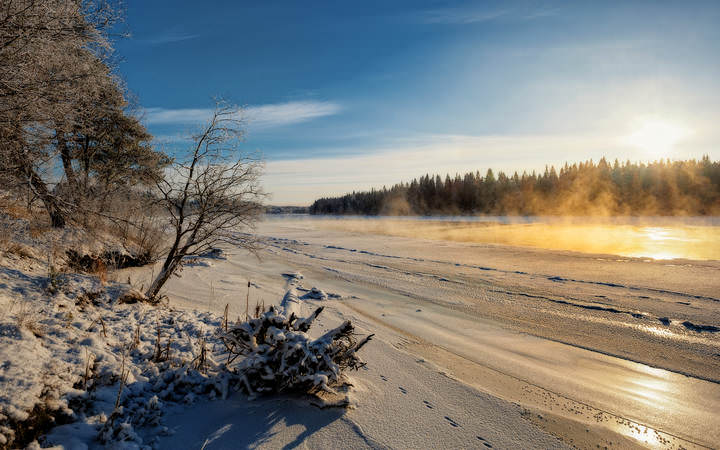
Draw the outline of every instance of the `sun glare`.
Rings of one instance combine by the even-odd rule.
[[[632,133],[626,136],[622,141],[626,144],[641,149],[649,155],[656,157],[666,157],[671,154],[676,144],[691,133],[688,129],[676,123],[658,119],[644,120]]]

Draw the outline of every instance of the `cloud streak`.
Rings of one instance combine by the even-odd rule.
[[[210,118],[213,110],[203,108],[169,109],[154,107],[145,109],[144,122],[149,125],[164,124],[191,124],[203,122]]]
[[[304,101],[297,101],[278,104],[273,104],[245,107],[244,116],[250,124],[257,128],[262,128],[303,122],[322,117],[335,115],[341,112],[342,108],[338,103],[330,102]]]
[[[167,32],[169,33],[160,34],[152,37],[141,39],[137,39],[138,42],[145,43],[153,45],[159,45],[164,44],[184,41],[197,38],[201,34],[193,34],[177,33]]]
[[[503,19],[533,20],[557,15],[559,11],[556,9],[547,9],[543,8],[526,10],[522,9],[505,9],[485,10],[477,8],[442,8],[422,11],[413,14],[414,21],[422,24],[433,25],[467,25],[488,22]]]
[[[338,103],[323,101],[295,101],[291,102],[262,105],[255,105],[244,107],[238,118],[247,121],[249,127],[259,129],[300,123],[323,117],[335,115],[342,111],[342,107]],[[163,108],[146,108],[144,122],[149,125],[187,125],[203,123],[211,117],[213,110],[206,108],[169,109]]]
[[[461,25],[485,22],[495,20],[508,14],[509,10],[484,11],[464,9],[465,8],[446,8],[433,10],[423,11],[417,14],[416,18],[420,23],[427,24],[438,24],[449,25],[454,24]]]

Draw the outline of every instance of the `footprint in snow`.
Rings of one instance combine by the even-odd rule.
[[[399,389],[403,394],[407,394],[407,390],[404,388],[400,386],[398,387]]]
[[[429,409],[434,409],[434,407],[431,403],[426,400],[423,400],[424,405]]]
[[[447,416],[443,417],[448,421],[450,425],[456,428],[459,427],[461,427],[461,425],[454,421],[454,420]]]

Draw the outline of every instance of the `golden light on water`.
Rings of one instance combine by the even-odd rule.
[[[720,260],[720,226],[691,226],[687,225],[655,226],[602,224],[539,223],[506,224],[481,222],[405,220],[387,219],[375,220],[346,219],[338,220],[316,221],[319,228],[429,239],[533,247],[554,250],[561,250],[661,260],[681,259],[702,260]]]
[[[658,260],[666,260],[679,258],[696,259],[717,259],[720,255],[720,249],[715,249],[712,242],[706,242],[718,233],[713,233],[714,229],[706,227],[641,227],[638,231],[639,236],[637,240],[642,248],[637,251],[630,252],[624,256],[641,257],[646,257]],[[699,246],[706,244],[710,246],[710,252],[702,252]]]
[[[665,380],[650,379],[642,378],[644,379],[633,380],[633,394],[638,400],[646,402],[656,408],[665,409],[668,405],[668,400],[665,392],[672,387]]]
[[[668,373],[663,370],[641,365],[633,365],[640,372],[637,377],[631,377],[618,381],[618,389],[629,391],[636,400],[648,404],[657,409],[668,410],[673,406],[670,394],[673,389],[673,385],[667,378]],[[615,424],[614,429],[621,434],[639,441],[652,448],[671,447],[668,436],[664,436],[655,429],[624,419]]]
[[[616,431],[617,431],[626,436],[641,442],[651,448],[658,448],[669,447],[666,443],[667,439],[662,439],[659,435],[657,431],[647,426],[634,424],[628,424],[627,426],[617,427]]]

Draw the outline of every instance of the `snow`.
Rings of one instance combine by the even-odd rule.
[[[107,436],[116,441],[122,436],[139,444],[143,441],[133,430],[134,426],[151,424],[161,407],[158,398],[177,402],[188,400],[188,396],[199,391],[206,397],[210,391],[219,396],[224,389],[222,374],[214,378],[183,369],[198,353],[193,344],[202,336],[219,327],[220,319],[209,314],[148,307],[142,304],[125,305],[114,300],[119,292],[118,286],[104,286],[94,277],[62,273],[59,292],[52,294],[44,288],[45,276],[40,270],[20,273],[3,265],[0,269],[0,279],[2,306],[5,313],[0,321],[0,359],[4,362],[0,369],[2,414],[15,423],[27,420],[32,409],[38,405],[76,422],[70,425],[58,427],[45,439],[44,444],[63,443],[71,448],[78,435],[98,437],[102,425],[107,425]],[[108,418],[113,416],[122,373],[126,373],[126,381],[121,396],[124,411],[111,426]],[[163,362],[153,360],[158,332],[163,345],[169,345],[169,359]],[[92,303],[85,301],[88,293],[96,293]],[[9,430],[2,430],[6,438],[13,433]],[[76,430],[67,433],[66,427]]]
[[[193,442],[200,446],[207,441],[208,448],[236,448],[239,442],[268,447],[302,442],[311,446],[333,446],[340,435],[346,445],[356,447],[421,446],[436,432],[447,427],[456,432],[443,441],[457,447],[476,446],[479,440],[473,435],[476,423],[467,412],[479,405],[457,406],[451,410],[432,411],[446,394],[467,403],[466,395],[455,390],[474,391],[457,383],[447,394],[430,388],[440,381],[447,384],[448,380],[434,368],[422,367],[406,354],[401,365],[410,368],[415,374],[393,368],[397,361],[393,347],[385,343],[373,347],[374,365],[364,370],[351,394],[352,411],[340,408],[320,409],[304,398],[293,397],[261,398],[250,402],[245,395],[229,390],[230,375],[217,370],[208,375],[187,368],[200,352],[197,343],[200,335],[212,342],[211,330],[217,330],[222,322],[219,316],[200,311],[154,308],[141,303],[123,304],[104,296],[96,298],[93,305],[79,301],[83,292],[94,292],[102,288],[94,277],[74,275],[56,295],[48,295],[42,288],[42,273],[31,273],[19,279],[11,269],[3,268],[0,283],[15,288],[2,290],[5,295],[18,290],[31,295],[23,300],[57,312],[42,319],[42,336],[36,336],[27,327],[10,323],[15,317],[7,317],[2,324],[3,392],[3,413],[16,420],[25,420],[35,404],[53,398],[50,409],[62,409],[73,419],[72,423],[56,427],[41,440],[42,446],[55,445],[65,448],[93,448],[111,444],[116,447],[131,448],[147,445],[163,448],[179,448]],[[520,419],[520,409],[491,397],[473,392],[473,396],[483,408],[494,407],[498,430],[484,426],[483,440],[496,436],[497,443],[505,433],[520,442],[535,442],[546,448],[561,446],[556,439],[543,433]],[[425,420],[417,420],[411,431],[393,430],[385,426],[378,431],[385,437],[379,440],[371,435],[373,428],[394,414],[405,415],[403,403],[387,398],[379,384],[391,379],[398,384],[393,394],[405,397],[413,389],[424,399],[415,398],[416,407],[427,411]],[[170,361],[154,361],[158,329],[161,347],[170,341]],[[315,345],[327,345],[328,338],[340,316],[334,316],[324,327]],[[301,300],[295,300],[296,310],[305,316],[314,307]],[[507,428],[508,417],[514,417],[521,429]],[[121,392],[119,379],[125,370],[128,374]],[[326,385],[327,376],[316,376],[316,383]],[[84,373],[88,365],[92,371],[85,384]],[[257,419],[249,422],[245,413],[251,411]],[[93,317],[102,317],[106,329],[96,322]],[[121,409],[114,409],[120,391]],[[277,329],[277,340],[286,337]],[[311,402],[324,407],[332,403]]]
[[[710,424],[719,421],[720,389],[712,380],[720,363],[710,355],[720,353],[719,335],[710,328],[720,322],[718,263],[709,262],[674,265],[576,254],[320,230],[290,221],[275,221],[259,227],[268,245],[256,257],[230,248],[198,258],[167,284],[170,306],[152,306],[142,302],[125,304],[116,301],[131,286],[67,272],[57,276],[57,288],[50,293],[43,245],[25,239],[26,255],[0,252],[0,410],[0,425],[24,420],[38,403],[65,413],[68,423],[52,428],[37,444],[65,448],[272,448],[301,446],[312,448],[560,448],[570,446],[671,446],[716,445],[720,437]],[[358,335],[377,335],[360,353],[367,366],[349,373],[351,388],[314,397],[290,395],[249,398],[223,365],[227,356],[218,337],[227,303],[230,323],[245,314],[247,297],[250,312],[255,304],[274,305],[281,314],[307,318],[322,305],[323,311],[307,334],[314,341],[350,319]],[[146,286],[152,267],[120,270],[115,278]],[[269,332],[277,342],[287,340],[291,332],[278,329]],[[321,386],[330,379],[320,376],[315,379]],[[0,435],[10,437],[10,429],[0,429]],[[203,346],[208,360],[200,365]],[[348,408],[330,407],[344,402]],[[114,408],[120,391],[120,408]]]

